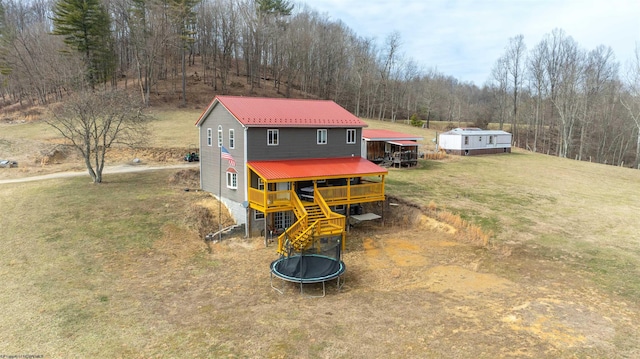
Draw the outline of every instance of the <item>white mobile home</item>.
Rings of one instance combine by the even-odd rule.
[[[484,130],[477,128],[457,128],[439,135],[439,147],[448,154],[465,155],[493,154],[496,153],[511,153],[511,140],[512,136],[510,133],[500,130]]]

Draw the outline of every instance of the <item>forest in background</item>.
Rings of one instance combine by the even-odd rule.
[[[607,45],[585,49],[561,29],[552,29],[532,49],[527,49],[521,34],[510,38],[501,57],[496,60],[490,76],[482,86],[457,80],[432,68],[422,69],[415,60],[402,55],[402,40],[397,32],[391,32],[382,42],[357,34],[344,23],[317,12],[311,6],[280,0],[0,0],[0,108],[24,110],[34,106],[46,106],[63,101],[73,92],[123,88],[135,90],[145,106],[154,106],[153,95],[166,90],[166,83],[172,83],[170,94],[180,107],[199,102],[188,89],[194,78],[214,93],[256,95],[271,91],[275,96],[332,99],[359,117],[393,121],[447,121],[454,127],[469,123],[486,129],[490,125],[513,132],[514,145],[532,151],[579,160],[640,168],[640,50],[637,45],[633,62],[621,64]]]

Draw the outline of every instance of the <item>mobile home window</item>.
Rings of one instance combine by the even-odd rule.
[[[219,124],[217,133],[218,137],[218,147],[222,147],[223,145],[223,132],[221,124],[220,126]]]
[[[212,130],[211,128],[207,128],[207,144],[208,146],[212,146]]]
[[[488,142],[489,144],[493,144],[493,136],[489,136],[488,138]]]
[[[356,130],[354,129],[347,129],[347,136],[346,143],[349,144],[355,144],[356,142]]]
[[[227,188],[233,189],[237,189],[237,173],[228,171],[230,172],[226,172],[226,182]]]
[[[464,144],[467,145],[469,144],[469,138],[470,137],[466,136],[464,138]]]
[[[235,134],[234,129],[229,129],[229,147],[232,149],[236,148],[235,147]]]
[[[279,130],[277,129],[268,129],[267,132],[267,145],[273,146],[278,145],[279,141]]]
[[[317,132],[317,144],[327,144],[327,130],[325,129],[318,129]]]

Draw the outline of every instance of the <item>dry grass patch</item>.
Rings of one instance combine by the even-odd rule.
[[[498,357],[560,358],[585,357],[640,357],[640,285],[638,281],[640,262],[640,224],[632,214],[640,212],[640,172],[515,151],[507,156],[449,157],[436,161],[421,160],[417,169],[390,169],[386,192],[400,205],[385,207],[385,224],[363,223],[351,229],[347,240],[345,285],[341,291],[330,285],[327,297],[318,301],[299,297],[296,284],[287,287],[287,294],[280,296],[269,288],[269,263],[277,257],[273,247],[265,248],[262,238],[229,238],[207,247],[201,236],[211,225],[217,230],[217,202],[208,194],[194,191],[197,171],[163,171],[108,176],[106,183],[97,186],[82,178],[0,186],[2,245],[0,249],[0,278],[5,290],[0,293],[0,330],[3,334],[0,353],[34,353],[52,357],[168,357],[345,357],[493,358]],[[169,116],[155,124],[162,133],[191,128],[190,114],[180,121]],[[4,127],[35,138],[19,145],[25,147],[50,141],[32,128]],[[177,135],[175,143],[167,134],[157,147],[181,149],[191,139]],[[409,134],[414,128],[370,121],[372,128],[378,125]],[[2,131],[0,150],[15,146]],[[430,130],[419,129],[427,142],[432,138]],[[494,232],[487,246],[481,236]]]
[[[277,257],[274,247],[265,248],[261,238],[228,238],[207,248],[197,228],[206,216],[185,215],[191,206],[217,208],[208,194],[182,189],[196,174],[174,170],[112,176],[107,183],[97,186],[82,178],[3,186],[0,197],[7,214],[0,219],[5,239],[0,255],[11,260],[0,263],[0,277],[6,290],[0,293],[0,328],[5,339],[0,344],[0,352],[42,354],[46,357],[162,357],[243,357],[254,358],[331,357],[358,358],[381,357],[459,358],[492,357],[633,357],[640,348],[637,338],[640,309],[633,303],[599,290],[587,276],[523,248],[509,256],[460,240],[443,225],[433,229],[406,224],[399,218],[418,219],[415,208],[398,208],[396,224],[364,223],[352,229],[347,240],[345,284],[341,292],[329,284],[327,297],[313,300],[299,296],[296,284],[289,285],[284,296],[269,288],[269,263]]]

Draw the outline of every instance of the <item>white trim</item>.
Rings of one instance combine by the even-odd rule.
[[[349,144],[356,144],[357,142],[357,130],[355,129],[346,129],[346,143]],[[350,142],[350,133],[354,134],[352,136],[353,138]]]
[[[231,189],[235,189],[234,190],[238,188],[238,176],[237,172],[233,172],[227,171],[226,174],[226,184],[227,188]]]
[[[229,129],[228,133],[229,149],[235,149],[235,130],[233,129]]]
[[[267,129],[267,145],[270,146],[278,146],[279,144],[279,129]],[[271,140],[275,138],[275,142]]]
[[[317,129],[317,144],[320,145],[326,145],[328,142],[328,133],[327,129]]]

